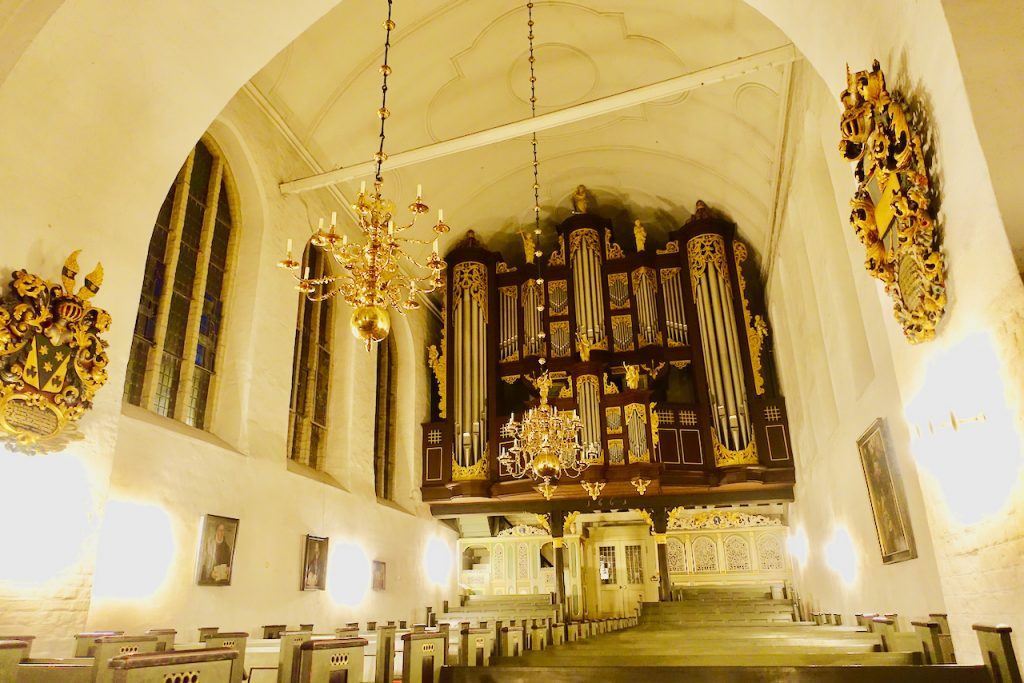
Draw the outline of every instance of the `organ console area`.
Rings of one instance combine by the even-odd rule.
[[[583,426],[581,440],[598,448],[579,480],[560,480],[554,499],[651,497],[711,490],[789,488],[795,478],[785,402],[775,382],[769,329],[755,256],[736,234],[736,226],[699,202],[693,216],[659,245],[648,239],[641,223],[616,231],[610,220],[589,210],[582,186],[574,197],[574,212],[557,227],[557,246],[536,258],[531,234],[524,237],[525,258],[507,261],[470,233],[448,253],[442,327],[429,358],[437,382],[431,421],[423,425],[423,500],[430,502],[482,499],[541,499],[530,480],[517,480],[501,467],[497,455],[512,444],[502,429],[512,413],[519,415],[539,401],[534,381],[547,369],[552,380],[548,401],[560,409],[578,411]]]

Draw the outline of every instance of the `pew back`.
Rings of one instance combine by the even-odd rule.
[[[981,649],[983,659],[994,683],[1022,683],[1022,676],[1014,652],[1012,642],[1010,637],[1012,629],[1007,625],[987,626],[977,624],[973,626]]]
[[[157,639],[156,652],[173,651],[176,638],[177,631],[173,629],[150,629],[145,632],[145,635],[155,636]]]
[[[490,662],[492,630],[486,628],[465,628],[460,631],[459,654],[459,664],[466,666],[488,666]]]
[[[103,637],[123,635],[124,631],[96,631],[80,633],[75,636],[75,641],[74,658],[92,657],[95,646],[95,643],[98,638]]]
[[[280,645],[279,661],[277,675],[277,683],[292,683],[298,674],[299,666],[299,648],[305,643],[311,640],[312,633],[300,631],[298,632],[285,632],[278,634]]]
[[[190,650],[129,655],[115,657],[110,663],[114,683],[164,683],[179,681],[193,683],[228,683],[236,666],[238,652],[227,648],[210,648],[203,650]]]
[[[407,633],[402,635],[403,643],[403,683],[437,683],[444,662],[448,644],[445,635],[435,632],[425,632],[423,633]]]
[[[157,643],[157,636],[109,636],[96,639],[93,650],[94,672],[94,682],[99,683],[110,683],[113,679],[110,661],[115,657],[143,653],[151,653],[156,651]]]
[[[374,683],[391,683],[394,672],[396,629],[395,624],[378,625],[376,630],[377,638],[375,672]]]
[[[17,678],[18,665],[23,658],[27,657],[28,645],[25,641],[5,640],[0,640],[0,683],[15,683]]]
[[[236,665],[232,668],[231,683],[241,683],[243,677],[245,652],[248,639],[248,633],[244,632],[219,632],[212,635],[208,635],[204,640],[205,648],[214,649],[227,648],[234,649],[238,654]]]
[[[312,640],[304,642],[300,647],[300,665],[297,683],[361,683],[363,671],[364,648],[369,641],[362,638],[342,638],[340,639]]]

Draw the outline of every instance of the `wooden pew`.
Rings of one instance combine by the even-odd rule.
[[[113,658],[120,656],[156,652],[158,641],[157,636],[109,636],[96,639],[92,654],[94,666],[94,683],[111,683],[113,679],[113,671],[110,667],[110,663]]]
[[[992,683],[988,673],[983,666],[855,666],[742,667],[728,666],[700,667],[632,667],[620,666],[598,667],[588,666],[566,667],[446,667],[442,674],[441,683],[531,683],[538,680],[547,683],[588,683],[595,680],[604,683],[681,683],[760,683],[779,681],[790,683],[921,683]]]
[[[929,620],[934,621],[939,624],[940,633],[939,640],[941,650],[944,663],[955,664],[956,658],[947,614],[943,613],[930,613]]]
[[[110,663],[114,683],[166,683],[171,682],[228,683],[232,675],[238,655],[236,651],[226,648],[214,648],[210,649],[147,653],[115,657]]]
[[[519,657],[524,651],[524,634],[523,627],[517,626],[504,626],[501,630],[501,638],[499,650],[501,656],[508,657]]]
[[[340,639],[310,640],[300,645],[300,660],[299,675],[295,683],[360,683],[363,675],[363,666],[364,648],[369,641],[362,638],[344,638]]]
[[[91,651],[91,656],[66,659],[26,659],[20,662],[17,682],[22,683],[111,683],[113,679],[113,672],[109,665],[113,658],[120,656],[156,652],[157,636],[101,636],[89,641],[88,637],[76,639],[76,652],[78,646]]]
[[[234,649],[238,652],[238,656],[236,666],[232,667],[232,674],[231,683],[240,683],[243,679],[245,652],[249,634],[245,632],[219,632],[212,635],[207,635],[203,642],[207,648],[211,649],[228,648]]]
[[[394,671],[396,636],[396,627],[392,624],[386,625],[378,625],[376,629],[377,640],[376,647],[375,675],[374,679],[375,683],[392,683]]]
[[[489,666],[492,646],[490,641],[494,633],[488,628],[465,628],[460,631],[459,652],[459,663],[464,666]]]
[[[87,657],[91,657],[94,649],[96,640],[101,637],[123,635],[124,631],[96,631],[92,632],[84,632],[75,635],[75,647],[73,656],[76,658]]]
[[[23,659],[26,659],[31,656],[31,650],[36,636],[28,635],[0,635],[0,641],[20,641],[26,643],[26,648],[23,654]]]
[[[199,639],[198,637],[199,642],[204,642],[205,638],[208,636],[216,634],[219,630],[219,627],[199,627],[198,629]]]
[[[448,646],[447,640],[443,634],[436,632],[424,632],[422,633],[407,633],[402,635],[403,645],[403,652],[402,679],[403,683],[438,683]]]
[[[262,625],[262,639],[277,639],[281,637],[281,634],[287,630],[287,626],[282,624],[275,625]]]
[[[1011,639],[1011,627],[1004,625],[989,626],[976,624],[972,626],[976,634],[984,661],[993,683],[1022,683],[1022,676],[1015,655]]]
[[[157,637],[156,652],[170,651],[174,650],[174,648],[177,632],[175,629],[150,629],[145,632],[145,635],[151,635]]]
[[[0,683],[16,683],[19,663],[28,656],[29,647],[29,643],[22,640],[0,640]]]
[[[312,633],[304,631],[290,632],[285,631],[276,635],[281,644],[278,657],[278,663],[277,667],[263,666],[254,666],[249,669],[246,677],[251,680],[255,671],[275,671],[275,676],[277,683],[292,683],[298,674],[299,664],[298,650],[300,646],[311,639]]]

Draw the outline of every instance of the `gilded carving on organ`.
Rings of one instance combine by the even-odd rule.
[[[729,274],[726,260],[724,239],[720,235],[712,233],[706,233],[690,239],[687,244],[692,288],[696,293],[699,281],[710,264],[718,271],[726,285],[729,281]]]
[[[462,300],[462,294],[468,292],[472,300],[478,304],[483,314],[485,323],[487,320],[487,272],[486,267],[483,263],[471,262],[457,264],[453,270],[453,286],[454,298],[453,307],[458,309]]]
[[[761,356],[765,340],[768,334],[767,322],[759,315],[751,316],[746,290],[746,282],[743,275],[742,266],[748,255],[746,246],[742,242],[734,241],[734,249],[738,282],[741,294],[743,311],[747,330],[748,343],[756,394],[764,394],[765,390]]]
[[[583,214],[587,213],[589,199],[587,190],[585,186],[581,184],[577,186],[577,187],[572,196],[572,214]]]
[[[647,235],[646,230],[639,219],[635,220],[633,230],[636,244],[637,252],[644,252],[646,240]]]
[[[59,285],[22,270],[15,271],[6,295],[0,306],[0,440],[8,441],[16,450],[39,453],[60,450],[70,441],[82,437],[75,428],[77,422],[91,406],[94,395],[107,381],[107,342],[100,337],[111,326],[111,318],[105,310],[94,307],[89,302],[102,284],[103,270],[100,264],[85,279],[82,287],[75,291],[78,267],[76,251],[67,258]]]

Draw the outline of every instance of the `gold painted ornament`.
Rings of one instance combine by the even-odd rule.
[[[107,342],[99,337],[111,326],[111,317],[106,311],[92,306],[89,301],[98,291],[103,279],[103,270],[100,263],[85,279],[82,287],[75,292],[79,250],[68,257],[62,270],[61,284],[50,282],[24,270],[15,271],[7,291],[0,304],[0,439],[13,449],[31,454],[60,451],[71,441],[81,438],[75,424],[92,405],[93,395],[107,380]]]
[[[391,325],[388,311],[381,306],[371,305],[366,305],[355,308],[350,319],[350,325],[353,336],[364,342],[368,351],[371,349],[373,343],[383,341],[389,333]]]
[[[858,187],[851,201],[850,223],[866,251],[865,270],[884,283],[886,292],[894,302],[894,316],[901,325],[908,341],[915,344],[934,338],[936,326],[944,315],[946,301],[945,266],[941,248],[941,237],[930,208],[932,193],[919,133],[911,126],[899,93],[888,93],[879,63],[876,59],[870,71],[847,72],[847,88],[839,95],[844,107],[841,122],[840,152],[847,160],[856,162],[855,173]]]

